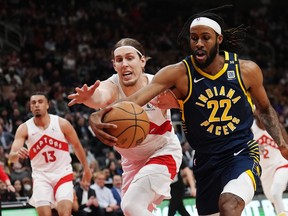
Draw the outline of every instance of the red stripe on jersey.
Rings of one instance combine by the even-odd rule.
[[[54,197],[55,197],[57,189],[63,184],[70,181],[73,181],[73,174],[71,174],[73,173],[69,174],[61,178],[57,183],[54,188]]]
[[[69,149],[69,147],[68,143],[61,141],[58,140],[52,137],[45,135],[44,135],[30,148],[29,153],[30,160],[32,160],[45,146],[49,146],[59,150],[66,151],[70,150]]]
[[[176,169],[177,171],[176,163],[172,155],[165,155],[161,156],[158,156],[150,159],[145,165],[150,164],[159,164],[167,166],[168,170],[170,174],[170,178],[173,179],[174,179],[175,175],[177,174]]]
[[[276,168],[276,170],[277,170],[281,168],[288,168],[288,164],[284,165],[283,165]]]
[[[167,131],[171,132],[172,130],[172,125],[170,121],[171,120],[169,120],[165,121],[162,125],[159,126],[152,122],[150,122],[150,129],[149,134],[156,134],[161,135],[167,132]]]

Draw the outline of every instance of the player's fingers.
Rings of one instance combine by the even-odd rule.
[[[110,128],[117,128],[117,126],[113,124],[103,123],[102,124],[90,125],[92,130],[97,138],[102,142],[107,145],[112,146],[114,146],[118,140],[117,139],[116,137],[112,136],[104,131],[105,129]]]
[[[88,91],[88,87],[87,84],[84,84],[82,88],[82,91],[87,92]]]
[[[90,90],[92,90],[94,92],[96,88],[100,85],[100,81],[98,80],[96,80],[94,84],[91,86],[90,85]]]
[[[74,99],[72,99],[68,104],[68,106],[74,106],[72,105],[76,104],[76,100]]]
[[[74,93],[72,94],[70,94],[66,97],[69,99],[73,99],[78,95]]]
[[[75,87],[75,91],[78,93],[76,94],[79,94],[83,93],[83,87],[81,88],[77,87],[76,89]]]
[[[104,144],[112,147],[116,145],[117,142],[114,141],[109,139],[103,138],[101,136],[97,136],[98,139]]]
[[[22,148],[22,151],[25,156],[28,156],[29,154],[29,153],[28,149],[24,148]]]
[[[24,159],[28,157],[28,152],[25,152],[25,151],[21,149],[18,153],[19,158]]]

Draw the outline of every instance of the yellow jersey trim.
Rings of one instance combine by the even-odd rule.
[[[198,67],[196,66],[194,58],[192,56],[192,63],[197,72],[201,74],[203,76],[212,80],[215,80],[225,73],[227,69],[229,64],[228,65],[229,57],[229,53],[225,51],[224,52],[224,56],[225,60],[223,68],[216,74],[215,75],[211,75],[203,71]]]

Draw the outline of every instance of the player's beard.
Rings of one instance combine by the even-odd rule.
[[[202,63],[197,61],[197,59],[195,62],[196,66],[203,70],[204,69],[210,65],[212,63],[216,56],[218,52],[218,43],[216,42],[214,46],[211,49],[209,55],[207,52],[206,56],[207,54],[207,58],[206,61]],[[194,54],[192,55],[195,55],[195,51]]]

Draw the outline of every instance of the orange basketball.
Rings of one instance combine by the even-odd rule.
[[[150,126],[150,122],[148,118],[147,114],[144,109],[135,103],[126,101],[123,101],[118,103],[114,104],[112,110],[105,114],[102,121],[106,123],[109,123],[117,125],[117,128],[110,129],[106,129],[106,132],[118,139],[116,146],[120,148],[130,148],[134,147],[138,145],[145,139],[149,132]]]

